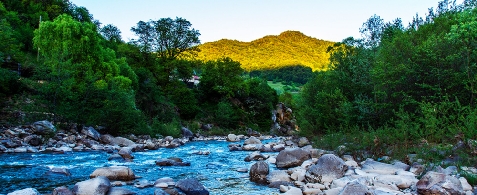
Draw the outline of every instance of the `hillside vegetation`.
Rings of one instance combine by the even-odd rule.
[[[242,68],[248,71],[254,70],[273,69],[287,66],[298,65],[302,65],[310,67],[314,70],[325,70],[329,61],[329,54],[326,52],[329,46],[333,46],[333,42],[318,39],[307,36],[300,32],[296,31],[286,31],[277,36],[270,35],[250,42],[242,42],[234,40],[223,39],[218,41],[205,43],[199,46],[200,51],[197,58],[204,61],[215,60],[224,57],[228,57],[241,63]]]

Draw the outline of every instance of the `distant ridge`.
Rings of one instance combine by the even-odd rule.
[[[286,31],[278,35],[269,35],[259,39],[249,42],[243,42],[235,40],[222,39],[214,42],[210,42],[199,45],[200,51],[197,57],[200,60],[215,60],[225,56],[241,63],[243,68],[248,71],[254,70],[271,69],[294,65],[302,65],[310,67],[314,70],[325,70],[329,61],[329,54],[326,53],[327,48],[335,43],[334,42],[317,39],[305,35],[298,31]]]

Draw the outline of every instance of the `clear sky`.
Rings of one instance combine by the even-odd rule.
[[[172,18],[181,17],[191,22],[193,28],[201,33],[200,39],[202,43],[214,41],[225,38],[248,42],[269,35],[277,35],[286,30],[293,30],[300,31],[306,35],[320,39],[335,41],[339,41],[351,36],[360,38],[359,29],[366,20],[375,14],[379,16],[387,22],[399,17],[406,27],[416,13],[424,18],[430,7],[436,8],[439,0],[69,0],[78,6],[86,7],[93,16],[103,24],[113,24],[120,29],[124,40],[134,39],[135,35],[129,30],[140,21],[157,20],[161,18]]]

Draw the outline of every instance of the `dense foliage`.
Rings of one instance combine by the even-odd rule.
[[[363,35],[361,39],[348,38],[330,47],[330,71],[320,72],[308,83],[304,87],[299,105],[300,109],[299,117],[302,133],[307,134],[345,133],[356,130],[364,137],[368,135],[369,145],[382,149],[387,147],[392,150],[391,146],[404,146],[429,142],[436,143],[444,143],[457,139],[477,139],[476,101],[477,45],[477,12],[475,1],[465,1],[461,6],[447,1],[441,1],[436,11],[430,9],[425,19],[418,16],[405,28],[400,19],[385,23],[380,17],[375,15],[365,22],[360,30]]]
[[[297,66],[292,66],[284,67],[276,69],[272,69],[256,70],[249,72],[249,76],[252,77],[257,77],[265,79],[269,81],[280,82],[284,82],[282,83],[289,84],[294,83],[302,85],[307,83],[313,76],[313,72],[311,68],[309,67],[304,66],[300,65],[295,65]]]
[[[22,1],[0,1],[0,107],[0,122],[5,125],[30,123],[39,120],[50,120],[65,127],[75,123],[82,125],[101,126],[103,131],[113,134],[126,134],[130,133],[179,136],[181,126],[188,126],[193,130],[197,130],[200,123],[213,123],[215,129],[223,129],[235,130],[250,127],[256,130],[268,130],[270,126],[271,110],[277,102],[277,94],[262,79],[247,79],[242,77],[243,71],[239,62],[226,58],[210,61],[199,61],[192,58],[197,54],[200,34],[198,30],[193,29],[191,23],[182,18],[163,18],[156,21],[140,22],[131,29],[139,38],[128,43],[122,42],[120,30],[112,24],[104,25],[94,19],[86,8],[76,6],[65,0],[39,1],[26,0]],[[190,81],[200,78],[200,85]]]
[[[329,56],[325,50],[334,43],[332,42],[309,37],[297,31],[286,31],[277,36],[268,36],[249,42],[242,42],[234,40],[227,40],[225,39],[213,42],[205,43],[199,46],[200,52],[197,57],[199,60],[215,60],[224,57],[228,57],[242,64],[242,68],[248,71],[267,69],[275,69],[287,66],[300,65],[306,66],[316,70],[326,70]]]

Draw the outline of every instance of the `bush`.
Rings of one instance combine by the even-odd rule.
[[[180,123],[176,120],[173,121],[169,123],[162,123],[156,118],[154,118],[151,127],[153,136],[154,135],[167,136],[171,136],[176,138],[181,136],[181,127]]]

